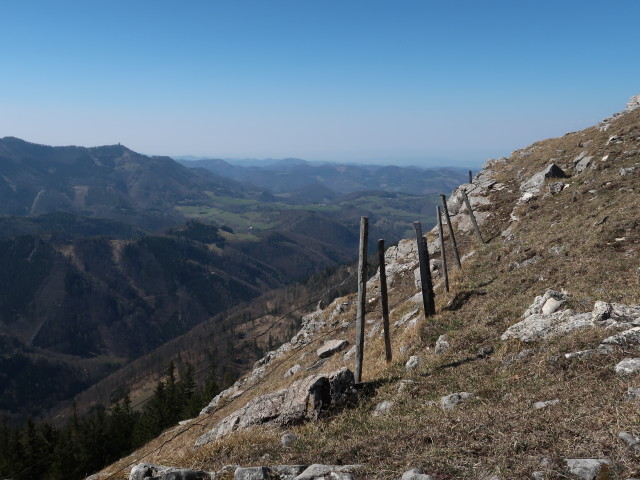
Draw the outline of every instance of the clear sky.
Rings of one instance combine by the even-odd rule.
[[[589,126],[622,108],[631,96],[640,93],[640,1],[543,0],[469,1],[393,0],[241,0],[175,1],[149,0],[1,0],[0,5],[0,136],[16,136],[35,143],[90,146],[121,143],[141,153],[239,158],[294,157],[316,160],[425,164],[438,158],[438,164],[473,166],[539,140]]]

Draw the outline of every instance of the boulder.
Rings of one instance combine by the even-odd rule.
[[[626,107],[626,111],[632,111],[638,108],[640,108],[640,95],[635,95],[627,102]]]
[[[619,333],[605,339],[600,343],[605,344],[623,346],[636,346],[640,345],[640,327],[633,327],[633,328]]]
[[[442,335],[437,339],[434,350],[435,354],[441,354],[449,350],[450,346],[449,342],[448,341],[448,337],[445,333],[445,335]]]
[[[342,480],[347,480],[355,478],[351,473],[362,467],[359,465],[333,465],[313,464],[307,468],[294,479],[297,480],[319,480],[323,479]]]
[[[403,473],[401,480],[433,480],[433,477],[429,475],[426,475],[423,469],[412,469]]]
[[[565,459],[567,470],[572,474],[583,480],[595,480],[603,470],[607,470],[611,460],[605,459]]]
[[[562,169],[552,162],[544,169],[542,171],[538,172],[520,185],[520,191],[522,192],[521,201],[526,201],[536,195],[541,191],[544,181],[548,178],[565,178],[567,175]]]
[[[460,403],[476,396],[472,393],[466,392],[460,392],[441,397],[440,401],[440,405],[443,410],[451,410],[455,407]]]
[[[273,478],[271,470],[267,467],[262,466],[260,467],[251,467],[247,468],[239,467],[235,471],[233,479],[236,480],[265,480]]]
[[[560,402],[560,400],[558,399],[552,399],[554,400],[543,401],[537,402],[533,404],[533,408],[536,409],[542,409],[556,404]]]
[[[284,373],[284,378],[294,375],[300,371],[301,370],[301,366],[300,364],[296,364]]]
[[[640,358],[625,358],[614,367],[614,369],[617,374],[625,375],[637,373],[640,371]]]
[[[331,408],[341,407],[353,401],[357,395],[354,389],[354,377],[351,371],[344,367],[340,370],[327,374],[318,374],[293,382],[288,388],[257,397],[219,422],[213,429],[200,437],[196,441],[196,446],[201,446],[215,439],[223,437],[237,430],[271,422],[281,425],[287,425],[315,419],[324,414]]]
[[[640,305],[629,306],[622,304],[597,301],[594,305],[592,312],[595,321],[604,322],[608,321],[607,324],[612,324],[629,323],[633,325],[640,326]]]
[[[633,435],[628,432],[623,431],[618,434],[618,438],[624,442],[628,447],[631,450],[636,453],[640,452],[640,440]]]
[[[506,330],[501,337],[501,340],[506,341],[510,339],[518,339],[526,343],[542,340],[566,334],[574,330],[594,326],[594,322],[591,313],[577,314],[570,309],[550,314],[534,314],[513,325]]]
[[[417,356],[411,356],[408,360],[405,365],[406,370],[410,371],[416,369],[419,365],[421,361],[421,357]]]
[[[129,480],[210,480],[212,477],[210,473],[160,465],[148,463],[142,463],[132,468],[129,476]]]
[[[336,339],[334,340],[329,340],[324,343],[324,345],[317,349],[317,355],[321,358],[327,358],[344,349],[348,346],[349,342],[345,340]]]
[[[547,289],[544,294],[540,296],[536,296],[533,302],[525,311],[522,316],[522,318],[526,318],[534,314],[549,314],[558,310],[569,298],[568,294],[550,289]]]

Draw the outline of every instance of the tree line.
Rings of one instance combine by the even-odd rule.
[[[204,386],[199,387],[196,382],[194,369],[189,362],[181,362],[178,369],[172,360],[167,367],[164,378],[157,382],[152,396],[142,409],[134,408],[128,394],[109,406],[99,405],[92,407],[88,413],[79,416],[74,403],[72,415],[62,426],[55,426],[50,423],[37,423],[30,417],[21,427],[9,426],[7,416],[0,421],[0,478],[20,479],[67,480],[81,479],[132,452],[160,434],[164,430],[182,420],[195,417],[200,411],[220,390],[216,377],[216,365],[210,361]]]

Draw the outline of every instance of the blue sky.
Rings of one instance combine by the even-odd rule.
[[[430,163],[474,166],[542,139],[586,127],[621,109],[632,95],[640,93],[640,63],[638,59],[640,2],[633,0],[607,2],[583,0],[527,1],[334,0],[118,1],[67,1],[3,0],[0,12],[0,136],[15,136],[41,144],[89,146],[120,143],[145,154],[188,155],[234,158],[298,157],[313,160],[425,164]]]

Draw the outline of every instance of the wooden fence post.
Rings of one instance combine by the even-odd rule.
[[[392,354],[390,338],[390,330],[389,321],[388,302],[386,270],[384,251],[384,239],[379,239],[378,244],[378,250],[380,270],[380,283],[381,305],[383,321],[385,347],[386,359],[387,363],[392,361]]]
[[[453,228],[449,214],[447,205],[446,201],[446,197],[444,193],[440,194],[442,202],[445,215],[452,244],[454,256],[458,269],[461,269],[461,261],[459,255],[457,244],[454,233]]]
[[[449,286],[447,266],[444,240],[440,206],[436,206],[437,220],[439,235],[440,242],[441,256],[443,275],[445,287],[446,292],[449,292]]]
[[[362,370],[364,350],[365,309],[366,297],[367,263],[368,224],[368,217],[361,217],[360,228],[360,242],[358,274],[358,303],[357,307],[355,356],[356,360],[355,371],[355,382],[360,384],[362,376]]]
[[[485,243],[483,239],[474,214],[472,208],[466,192],[462,189],[463,198],[468,211],[469,216],[474,228],[476,235],[478,239],[481,243]]]
[[[418,220],[414,224],[417,240],[417,246],[420,268],[421,286],[425,318],[435,314],[435,301],[430,269],[427,241],[422,234],[421,224]]]

